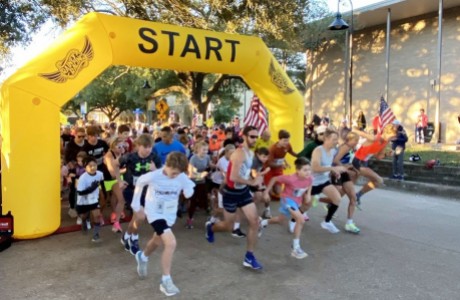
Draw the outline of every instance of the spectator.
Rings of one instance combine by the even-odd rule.
[[[390,179],[404,180],[404,159],[405,145],[408,140],[407,135],[400,121],[396,120],[392,123],[397,129],[397,133],[396,138],[392,140],[393,160],[393,173]]]
[[[364,131],[366,128],[366,119],[362,110],[358,112],[360,113],[359,114],[357,120],[357,125],[359,130]]]
[[[420,109],[420,113],[417,119],[416,128],[416,142],[419,144],[424,144],[425,142],[424,134],[426,131],[428,120],[427,116],[425,113],[424,108]]]

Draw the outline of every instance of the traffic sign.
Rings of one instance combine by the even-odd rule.
[[[159,119],[162,120],[166,120],[167,118],[166,114],[162,113],[161,112],[158,116]]]
[[[164,99],[162,99],[155,105],[157,106],[155,106],[157,110],[160,114],[164,114],[169,108],[168,104],[167,103]]]

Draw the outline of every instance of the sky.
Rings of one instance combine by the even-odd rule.
[[[11,75],[19,68],[25,64],[30,60],[42,52],[53,43],[56,38],[63,32],[58,29],[49,22],[43,26],[42,30],[35,35],[29,46],[25,47],[15,47],[12,52],[14,55],[11,62],[6,66],[2,66],[3,70],[0,71],[0,84]],[[355,9],[378,2],[382,2],[385,0],[327,0],[328,5],[333,13],[337,10],[337,1],[340,1],[340,8],[341,12],[350,10],[350,1],[352,1],[354,10]]]

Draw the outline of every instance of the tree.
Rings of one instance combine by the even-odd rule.
[[[75,15],[98,9],[111,10],[118,15],[168,23],[196,28],[213,30],[231,33],[247,34],[260,36],[271,48],[284,49],[287,53],[304,51],[305,42],[302,35],[305,31],[308,21],[321,15],[325,6],[324,0],[285,0],[281,1],[263,0],[133,0],[98,0],[80,1],[35,0],[36,5],[41,4],[60,24],[64,24]],[[209,104],[213,98],[218,96],[220,88],[225,81],[237,79],[226,74],[212,75],[194,72],[175,72],[176,80],[171,80],[177,84],[154,91],[152,97],[161,96],[171,92],[182,93],[191,100],[195,108],[204,115]]]
[[[112,66],[106,70],[81,91],[63,107],[62,111],[71,111],[79,115],[80,103],[87,102],[88,109],[88,113],[97,109],[104,113],[110,121],[114,121],[123,111],[131,111],[137,108],[144,108],[146,104],[145,100],[147,97],[147,91],[143,89],[143,76],[150,70],[139,68],[134,68],[122,66]]]

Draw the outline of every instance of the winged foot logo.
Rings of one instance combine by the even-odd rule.
[[[76,78],[83,68],[87,67],[89,63],[94,57],[94,49],[89,39],[86,35],[84,45],[82,51],[76,49],[72,49],[66,54],[65,58],[56,62],[57,71],[50,73],[42,73],[38,75],[44,78],[57,83],[65,83],[68,79],[72,79]]]
[[[289,83],[285,76],[281,71],[276,68],[274,63],[272,59],[269,68],[269,74],[271,78],[272,83],[284,94],[289,94],[295,91],[296,90],[290,87],[289,88]]]

